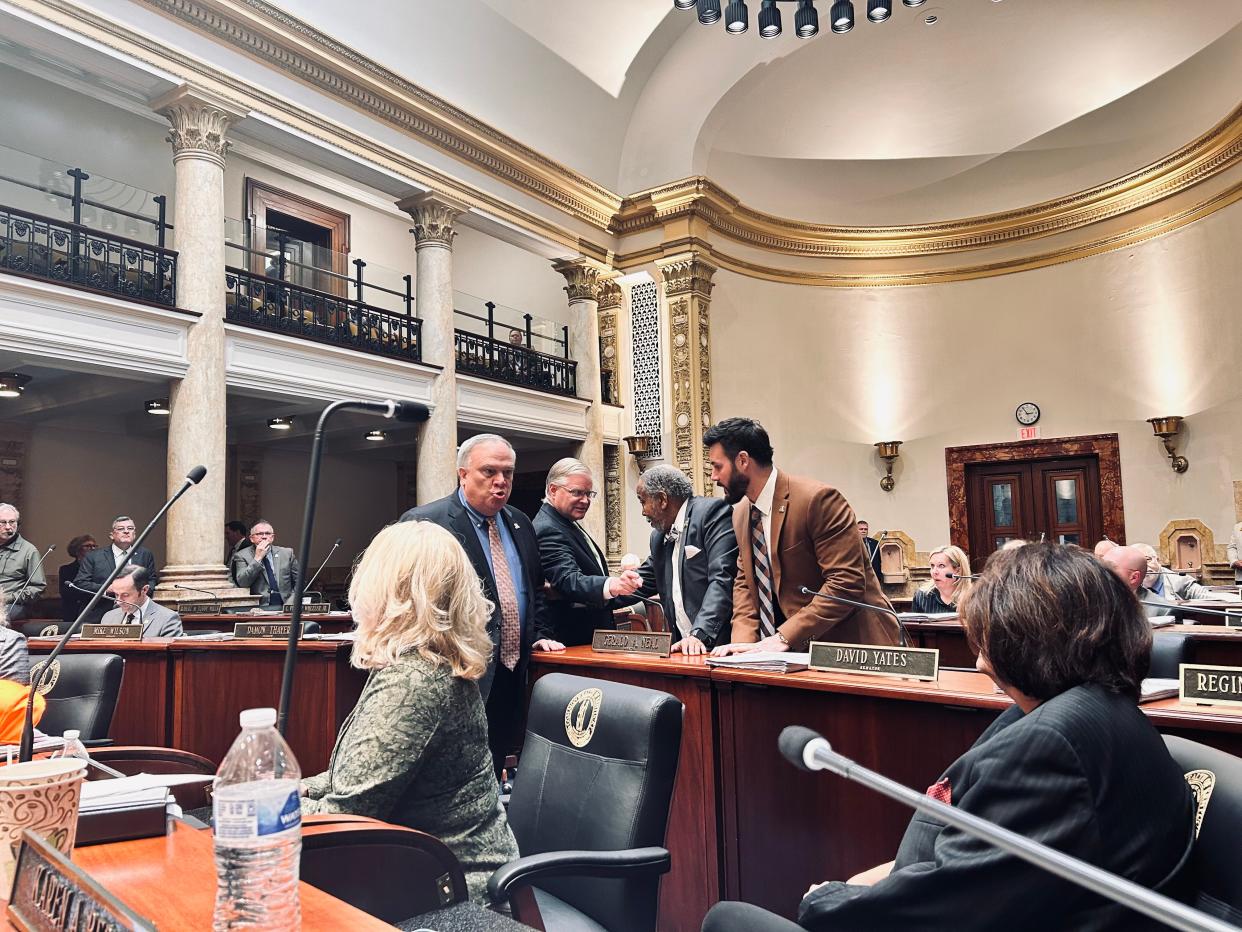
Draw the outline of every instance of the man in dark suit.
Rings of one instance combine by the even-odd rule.
[[[136,535],[136,525],[130,516],[117,516],[112,523],[110,533],[110,545],[96,549],[85,555],[74,581],[75,587],[92,593],[98,591],[123,557],[133,546]],[[154,555],[144,547],[137,547],[130,556],[130,563],[145,567],[150,575],[149,584],[152,591],[156,588],[158,577]],[[106,601],[101,599],[96,605],[86,623],[98,623],[107,608]]]
[[[226,523],[224,530],[225,544],[226,542],[224,565],[231,567],[233,558],[243,549],[253,549],[254,545],[250,539],[250,528],[242,522],[237,520],[233,520]]]
[[[763,426],[750,418],[727,418],[703,434],[714,481],[725,490],[725,500],[736,505],[732,518],[739,545],[739,563],[734,588],[731,644],[717,646],[714,652],[721,655],[756,649],[766,651],[805,650],[809,641],[826,635],[831,641],[876,645],[898,645],[899,628],[867,558],[851,507],[837,490],[815,480],[789,475],[773,467],[771,443]],[[882,611],[866,610],[801,593],[803,587],[874,606]]]
[[[537,540],[530,522],[522,512],[506,505],[512,491],[516,457],[512,446],[500,435],[482,434],[469,438],[458,450],[459,489],[445,498],[407,511],[400,520],[428,520],[452,532],[464,548],[494,607],[487,629],[494,646],[491,665],[479,682],[488,717],[489,743],[498,775],[506,756],[521,745],[526,671],[531,650],[561,650],[565,646],[553,638],[543,595],[544,578]]]
[[[249,549],[238,549],[233,555],[230,569],[234,583],[261,597],[261,604],[271,607],[282,607],[289,601],[296,587],[300,568],[296,557],[291,548],[275,545],[275,534],[273,526],[265,520],[260,520],[251,527],[251,540],[253,547]]]
[[[555,638],[568,646],[591,644],[594,629],[615,629],[613,610],[629,603],[617,597],[631,595],[642,583],[636,571],[628,570],[617,577],[609,576],[605,554],[581,525],[596,495],[590,470],[576,458],[565,458],[556,462],[548,473],[545,498],[533,522],[545,577],[552,589],[547,608]]]
[[[650,556],[637,570],[643,579],[642,596],[658,594],[669,630],[674,633],[673,653],[700,654],[730,640],[733,588],[737,565],[737,541],[732,522],[732,507],[721,499],[693,495],[693,486],[684,473],[670,465],[656,465],[644,471],[635,488],[644,515],[654,528],[650,542]]]
[[[869,522],[860,519],[856,524],[866,550],[868,560],[876,574],[877,578],[880,578],[881,568],[880,547],[879,542],[870,536]]]

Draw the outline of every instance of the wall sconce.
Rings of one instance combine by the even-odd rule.
[[[628,453],[634,457],[638,461],[647,457],[651,444],[651,438],[643,435],[635,435],[622,438],[626,445]]]
[[[887,473],[880,481],[880,488],[886,492],[891,492],[895,486],[895,481],[892,475],[894,461],[899,457],[899,448],[903,441],[887,441],[875,443],[878,454],[886,463]]]
[[[1152,426],[1154,434],[1161,439],[1171,461],[1171,468],[1180,475],[1188,470],[1188,460],[1183,456],[1177,455],[1175,451],[1175,439],[1179,435],[1183,418],[1179,416],[1167,416],[1147,419]]]

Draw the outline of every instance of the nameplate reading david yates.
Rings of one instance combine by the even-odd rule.
[[[1208,705],[1242,706],[1242,668],[1191,664],[1180,664],[1179,669],[1179,702]]]
[[[809,646],[810,661],[808,667],[812,670],[910,678],[934,682],[938,676],[939,651],[935,649],[912,648],[827,642],[811,642]]]
[[[618,652],[637,653],[668,658],[671,654],[672,632],[636,632],[599,629],[593,632],[592,650],[598,652]]]

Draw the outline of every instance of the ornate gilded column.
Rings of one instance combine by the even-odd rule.
[[[703,432],[712,424],[709,314],[712,285],[711,279],[717,269],[696,253],[690,252],[664,258],[656,262],[662,275],[668,312],[671,366],[670,380],[672,408],[673,462],[691,478],[698,494],[710,495],[714,493],[702,440]]]
[[[188,471],[200,463],[208,468],[205,479],[178,502],[167,514],[166,560],[156,597],[159,602],[204,601],[204,596],[174,588],[175,583],[215,591],[224,599],[247,594],[234,588],[221,558],[226,496],[226,444],[224,179],[228,126],[245,116],[245,112],[214,96],[184,84],[150,103],[153,109],[168,119],[175,172],[174,230],[177,253],[177,306],[200,315],[186,337],[189,367],[184,378],[171,382],[167,448],[167,484],[170,494],[181,486]]]
[[[591,405],[587,412],[587,435],[582,444],[578,459],[591,469],[596,490],[602,493],[604,484],[603,438],[602,423],[598,303],[601,281],[601,268],[584,258],[557,260],[552,266],[565,277],[570,309],[570,356],[576,363],[576,387],[578,397],[590,401]],[[603,540],[605,526],[603,502],[597,500],[583,521],[584,527],[598,543]]]
[[[613,444],[605,444],[603,448],[604,466],[604,480],[601,495],[604,501],[606,524],[605,544],[604,548],[609,566],[615,571],[619,569],[621,559],[623,555],[625,542],[623,475],[622,455],[618,446]]]
[[[431,388],[431,416],[420,429],[417,453],[416,486],[419,505],[444,497],[456,488],[457,419],[452,268],[453,223],[459,215],[469,210],[467,205],[432,190],[398,201],[397,207],[411,215],[416,247],[416,312],[421,321],[422,361],[442,367]]]
[[[605,400],[614,405],[621,405],[620,388],[618,320],[623,300],[622,290],[614,280],[606,280],[600,283],[598,302],[601,384],[601,392],[606,384],[609,390],[604,393]]]

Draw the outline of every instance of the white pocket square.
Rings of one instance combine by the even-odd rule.
[[[684,548],[685,559],[691,559],[697,556],[701,552],[701,548],[691,545],[686,545]]]

